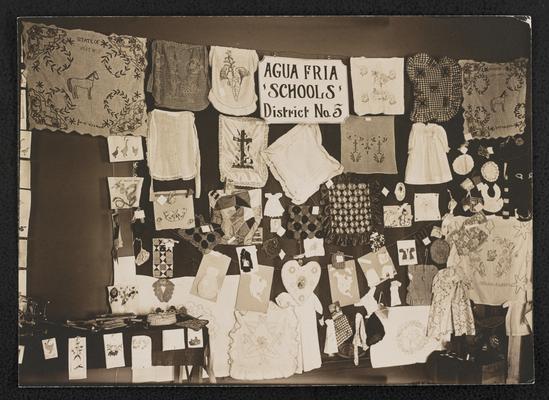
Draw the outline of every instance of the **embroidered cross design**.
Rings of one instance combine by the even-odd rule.
[[[252,140],[246,133],[244,129],[239,131],[238,132],[238,136],[234,136],[233,139],[235,141],[239,144],[239,155],[237,155],[233,163],[232,168],[253,169],[253,161],[249,154],[249,147]]]

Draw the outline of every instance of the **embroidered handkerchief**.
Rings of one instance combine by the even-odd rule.
[[[351,57],[350,62],[354,106],[356,115],[373,114],[404,114],[404,58],[377,58]]]
[[[414,196],[414,219],[416,222],[423,221],[437,221],[441,219],[440,211],[439,206],[439,193],[416,193]]]
[[[43,129],[58,130],[68,133],[75,131],[82,134],[101,135],[134,135],[145,136],[147,131],[147,120],[144,90],[144,75],[147,64],[146,57],[146,39],[112,34],[108,36],[95,32],[80,30],[68,30],[40,24],[23,23],[23,51],[27,75],[28,101],[28,118],[31,129]]]
[[[414,104],[410,119],[415,122],[423,122],[436,121],[441,122],[446,121],[454,117],[460,108],[462,95],[461,90],[461,70],[459,65],[456,60],[446,57],[437,60],[424,53],[419,53],[407,59],[406,65],[407,73],[413,85],[414,97]]]
[[[464,131],[464,137],[481,138],[493,138],[511,136],[523,133],[525,128],[526,104],[526,87],[527,59],[521,58],[505,63],[491,63],[468,60],[459,60],[462,70]]]
[[[344,168],[345,172],[351,172],[363,174],[372,174],[376,173],[389,174],[397,174],[395,154],[394,127],[394,117],[390,116],[359,117],[355,116],[349,116],[341,126],[341,162]]]
[[[107,137],[109,156],[109,161],[112,162],[135,161],[144,159],[143,153],[142,138],[133,136],[109,136]]]
[[[235,117],[228,117],[220,114],[219,119],[219,165],[221,181],[229,180],[234,184],[239,186],[256,187],[263,187],[267,181],[268,175],[268,170],[265,162],[260,153],[267,148],[268,142],[268,126],[263,120],[255,118]]]
[[[187,229],[195,226],[194,207],[193,197],[187,190],[176,190],[178,191],[160,192],[156,192],[152,193],[151,199],[153,203],[155,226],[155,230],[176,229]]]
[[[143,178],[139,177],[108,177],[108,184],[109,188],[111,209],[121,209],[137,207],[139,206],[141,191],[143,182]]]

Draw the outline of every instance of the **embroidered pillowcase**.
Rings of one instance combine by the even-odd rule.
[[[267,148],[268,142],[268,126],[263,120],[254,118],[248,118],[228,117],[220,114],[219,119],[219,163],[220,177],[222,182],[229,180],[234,184],[239,186],[254,187],[263,187],[267,181],[268,175],[268,170],[265,162],[260,153]]]
[[[302,204],[313,194],[318,190],[320,185],[343,172],[343,167],[335,158],[331,157],[322,145],[322,139],[320,129],[317,124],[301,124],[296,126],[269,146],[262,155],[274,176],[280,183],[286,196],[292,199],[293,203],[298,205]]]
[[[454,117],[460,108],[462,95],[461,90],[461,70],[459,65],[455,60],[448,57],[443,57],[438,61],[427,54],[423,53],[419,53],[407,59],[406,68],[409,78],[412,82],[414,94],[414,104],[410,119],[415,122],[446,121]]]
[[[491,63],[463,60],[458,61],[462,69],[464,132],[465,138],[493,138],[511,136],[523,133],[525,128],[526,106],[526,87],[527,59],[520,58],[508,63]]]
[[[356,115],[375,114],[404,114],[404,58],[377,58],[351,57],[350,62],[354,106]]]

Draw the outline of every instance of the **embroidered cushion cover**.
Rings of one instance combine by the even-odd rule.
[[[144,74],[147,66],[146,55],[146,39],[112,34],[108,36],[95,32],[80,30],[67,30],[52,26],[23,22],[23,52],[26,69],[28,94],[28,116],[31,129],[46,129],[57,130],[68,133],[75,131],[79,133],[104,136],[115,135],[134,135],[145,136],[147,132],[147,120],[144,90]]]
[[[419,53],[407,59],[406,65],[406,69],[413,86],[414,96],[414,105],[409,119],[415,122],[446,121],[454,117],[460,108],[462,96],[461,89],[461,70],[459,65],[454,59],[447,57],[443,57],[438,61],[427,54],[423,53]]]

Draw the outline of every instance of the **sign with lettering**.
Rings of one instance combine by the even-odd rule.
[[[266,56],[259,62],[259,85],[260,115],[269,123],[342,123],[349,114],[347,69],[341,60],[326,60],[304,59]]]

